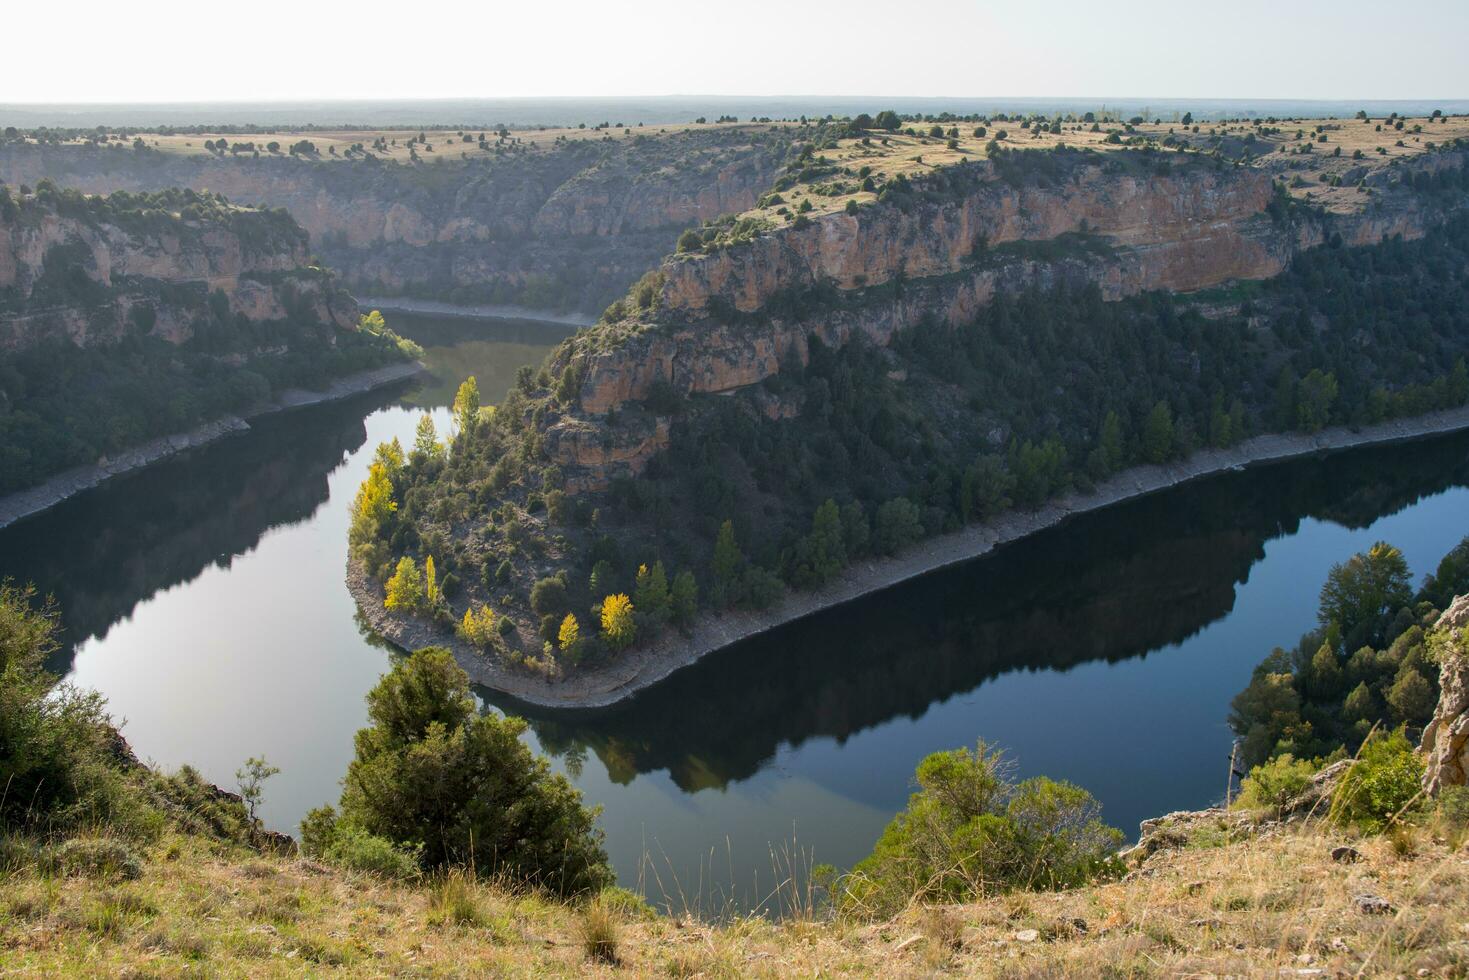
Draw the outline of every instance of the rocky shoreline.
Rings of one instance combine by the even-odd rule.
[[[612,664],[558,680],[550,680],[484,658],[445,630],[416,619],[406,620],[390,616],[382,606],[383,588],[357,564],[348,560],[347,585],[366,621],[382,636],[406,650],[435,645],[450,647],[472,681],[541,708],[598,709],[623,701],[710,653],[794,621],[916,577],[979,557],[1002,545],[1059,524],[1070,517],[1169,489],[1217,473],[1310,455],[1435,436],[1469,428],[1468,406],[1352,430],[1341,426],[1312,434],[1297,433],[1262,435],[1226,449],[1206,449],[1174,464],[1138,466],[1116,475],[1086,494],[1069,493],[1032,512],[1010,512],[986,523],[923,541],[898,556],[855,563],[829,585],[811,592],[789,593],[767,610],[738,610],[702,616],[687,635],[671,631],[652,644],[634,649]]]
[[[417,362],[396,364],[339,378],[322,391],[286,388],[271,402],[247,413],[213,420],[187,432],[158,437],[126,451],[115,458],[66,470],[38,485],[0,498],[0,529],[50,508],[113,477],[137,470],[177,454],[206,445],[224,437],[250,431],[249,419],[349,397],[413,376],[423,369]]]
[[[443,302],[401,297],[358,297],[360,308],[430,315],[462,317],[474,319],[502,319],[525,320],[579,327],[589,326],[596,322],[594,317],[576,313],[563,313],[510,305],[459,305]]]

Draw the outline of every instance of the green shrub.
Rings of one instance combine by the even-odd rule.
[[[981,741],[973,753],[966,749],[935,753],[922,760],[915,775],[920,789],[885,830],[872,853],[838,884],[834,898],[840,909],[861,914],[890,914],[914,900],[957,902],[1016,888],[1049,889],[1077,886],[1112,868],[1114,852],[1124,839],[1120,831],[1101,823],[1099,803],[1082,788],[1041,777],[1013,783],[1001,753]]]
[[[1364,743],[1355,763],[1342,778],[1333,794],[1331,816],[1339,822],[1356,826],[1369,833],[1379,833],[1387,827],[1419,797],[1424,765],[1401,728],[1389,734],[1377,734]]]
[[[1307,760],[1298,760],[1289,753],[1285,753],[1266,763],[1254,767],[1244,781],[1236,805],[1249,809],[1270,809],[1278,811],[1304,791],[1319,766]]]
[[[142,860],[134,850],[120,839],[104,838],[74,838],[63,843],[54,853],[53,864],[55,870],[62,874],[114,880],[136,880],[142,876],[143,868]]]
[[[354,855],[397,861],[378,840],[422,845],[422,865],[430,870],[469,866],[518,881],[531,882],[563,895],[598,891],[613,878],[595,823],[596,812],[582,805],[581,794],[519,740],[526,724],[518,718],[478,713],[466,676],[446,649],[428,647],[397,664],[367,696],[370,726],[358,732],[341,802],[341,817],[330,836],[336,848],[352,847]],[[328,820],[323,814],[309,836],[319,837]]]

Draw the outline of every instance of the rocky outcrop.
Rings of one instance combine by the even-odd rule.
[[[170,213],[164,204],[144,208],[112,207],[106,200],[53,195],[16,198],[0,211],[0,350],[24,348],[49,339],[66,339],[79,346],[112,341],[135,329],[177,344],[189,340],[199,325],[229,312],[255,322],[288,320],[347,329],[355,327],[358,314],[355,302],[322,270],[309,267],[306,235],[286,215],[225,205],[217,199],[199,198],[208,208],[185,204],[183,214]],[[224,309],[209,299],[213,293],[223,297]]]
[[[313,248],[355,291],[467,302],[513,303],[597,312],[668,251],[678,230],[710,218],[747,209],[771,185],[792,136],[733,128],[715,133],[676,133],[605,142],[589,141],[498,157],[479,152],[409,167],[370,159],[317,161],[280,155],[186,156],[69,146],[6,145],[0,148],[0,181],[13,187],[47,178],[89,193],[160,190],[167,187],[206,188],[241,203],[286,209],[310,235]]]
[[[1423,788],[1430,795],[1437,796],[1445,786],[1464,786],[1469,780],[1469,658],[1465,658],[1466,642],[1465,630],[1469,625],[1469,594],[1457,597],[1436,622],[1435,628],[1450,631],[1451,642],[1440,663],[1440,698],[1433,716],[1423,732],[1420,751],[1426,756]]]
[[[1332,214],[1279,206],[1270,174],[1254,168],[1218,166],[1207,158],[1174,158],[1166,163],[1132,153],[1007,154],[1005,159],[937,170],[899,198],[798,223],[707,254],[671,255],[660,268],[663,284],[655,312],[621,325],[612,342],[587,341],[572,356],[580,362],[579,424],[600,426],[604,416],[664,388],[680,395],[722,393],[749,387],[777,373],[784,363],[807,363],[810,338],[837,348],[859,335],[884,347],[899,330],[925,324],[940,329],[968,321],[998,293],[1092,284],[1110,301],[1151,290],[1190,292],[1234,280],[1270,278],[1284,271],[1294,254],[1323,244],[1368,245],[1391,236],[1419,238],[1465,202],[1415,193],[1404,176],[1466,165],[1469,153],[1438,153],[1401,167],[1357,212]],[[649,456],[620,454],[609,468],[586,468],[566,455],[556,457],[576,485],[596,488],[640,470]]]

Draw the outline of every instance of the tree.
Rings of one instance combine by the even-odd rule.
[[[1330,421],[1332,408],[1338,396],[1338,384],[1334,374],[1322,372],[1318,369],[1313,369],[1296,386],[1296,399],[1297,425],[1304,431],[1313,433],[1322,430]]]
[[[1011,495],[1015,488],[1016,482],[1002,458],[994,454],[986,453],[979,456],[965,471],[961,481],[960,499],[961,519],[966,523],[974,519],[985,520],[1010,508],[1013,502]]]
[[[1098,446],[1106,472],[1110,474],[1120,469],[1126,460],[1126,450],[1125,435],[1121,418],[1115,410],[1109,410],[1103,420],[1099,436]]]
[[[453,404],[452,412],[456,430],[461,433],[470,430],[479,418],[480,398],[476,377],[471,375],[459,386]]]
[[[573,613],[567,613],[558,630],[558,644],[561,652],[574,659],[580,643],[580,629],[578,621]]]
[[[431,554],[425,558],[423,581],[423,588],[424,606],[430,611],[436,611],[444,600],[437,577],[434,560]]]
[[[426,413],[421,416],[416,428],[413,455],[417,461],[436,460],[442,456],[443,450],[442,444],[438,442],[436,428],[432,417]]]
[[[1159,464],[1165,462],[1172,454],[1174,442],[1174,422],[1171,408],[1166,400],[1159,400],[1146,417],[1142,437],[1142,445],[1144,457],[1150,463]]]
[[[1376,697],[1364,680],[1351,691],[1345,700],[1342,713],[1343,719],[1350,723],[1362,721],[1370,722],[1378,718],[1380,713]]]
[[[262,757],[250,757],[244,766],[236,771],[235,776],[241,799],[245,804],[247,816],[252,832],[257,824],[257,810],[263,799],[263,785],[271,777],[279,773],[281,769],[271,765]]]
[[[600,608],[601,636],[611,649],[616,650],[624,649],[632,643],[636,635],[636,623],[634,617],[634,606],[627,594],[617,593],[605,597]]]
[[[698,601],[698,590],[693,572],[684,569],[674,576],[670,590],[670,604],[673,621],[682,628],[691,624],[697,615]]]
[[[1437,695],[1431,682],[1419,671],[1405,664],[1399,672],[1387,695],[1387,701],[1397,722],[1417,726],[1426,723],[1432,715],[1437,702]]]
[[[891,110],[883,110],[877,114],[874,120],[874,128],[894,132],[898,130],[901,126],[901,119],[895,111]]]
[[[911,501],[901,496],[884,502],[877,510],[874,539],[876,550],[885,555],[894,555],[920,539],[923,532],[918,507]]]
[[[495,611],[486,604],[481,604],[477,612],[472,608],[467,608],[457,630],[458,635],[476,647],[483,649],[493,644],[497,633],[497,617]]]
[[[1308,690],[1312,699],[1318,701],[1330,701],[1338,694],[1342,684],[1343,674],[1335,651],[1329,644],[1323,643],[1312,658],[1308,680]]]
[[[583,806],[580,793],[520,741],[526,725],[520,718],[477,713],[466,676],[446,649],[426,647],[397,664],[367,696],[369,726],[357,732],[355,756],[344,779],[339,826],[357,828],[401,844],[422,845],[422,861],[430,870],[449,866],[472,867],[481,874],[535,884],[561,895],[596,893],[613,880],[595,821],[598,810]]]
[[[699,233],[691,228],[680,234],[676,243],[676,250],[681,253],[688,253],[700,250],[703,244],[703,240]]]
[[[634,604],[641,614],[655,630],[666,623],[671,614],[671,597],[665,571],[662,562],[658,561],[650,568],[646,565],[640,565],[635,579]]]
[[[404,556],[399,560],[395,571],[386,584],[385,608],[392,611],[415,612],[423,602],[423,582],[418,568],[412,557]]]
[[[716,539],[712,563],[715,601],[719,606],[727,605],[739,599],[738,588],[745,561],[736,541],[732,521],[726,519],[721,525]]]
[[[565,580],[558,575],[541,578],[533,585],[530,594],[530,601],[533,612],[541,616],[559,616],[568,610],[568,600]]]
[[[1321,591],[1318,618],[1322,626],[1337,625],[1347,650],[1364,645],[1380,646],[1387,621],[1398,609],[1410,604],[1412,597],[1408,566],[1402,552],[1386,542],[1377,542],[1367,552],[1354,555],[1345,562],[1333,565]]]
[[[394,490],[387,466],[381,462],[375,462],[370,465],[367,480],[360,486],[352,507],[352,515],[349,532],[349,541],[355,546],[378,539],[390,523],[398,506],[393,498]]]

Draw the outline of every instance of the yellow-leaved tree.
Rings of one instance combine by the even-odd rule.
[[[568,613],[563,620],[558,631],[558,643],[561,651],[568,656],[574,657],[578,650],[580,642],[580,633],[579,624],[574,614]]]
[[[476,377],[471,375],[462,383],[457,392],[452,407],[453,417],[456,433],[462,433],[472,428],[479,418],[480,398]]]
[[[424,603],[427,609],[432,610],[437,609],[443,600],[442,592],[437,579],[434,558],[430,555],[425,558],[424,581]]]
[[[424,597],[422,578],[418,568],[412,558],[405,556],[399,560],[394,573],[389,579],[386,585],[385,607],[391,611],[414,612],[421,606]]]
[[[397,504],[393,498],[394,489],[388,467],[379,461],[370,465],[368,477],[360,487],[353,505],[349,539],[352,544],[359,545],[377,539],[397,508]]]
[[[475,646],[482,648],[490,646],[496,634],[497,618],[494,610],[483,603],[477,613],[471,608],[466,610],[458,630],[460,636]]]
[[[636,623],[633,615],[634,609],[631,599],[626,594],[618,593],[605,596],[601,608],[601,635],[608,646],[615,650],[623,649],[632,643],[636,634]]]

